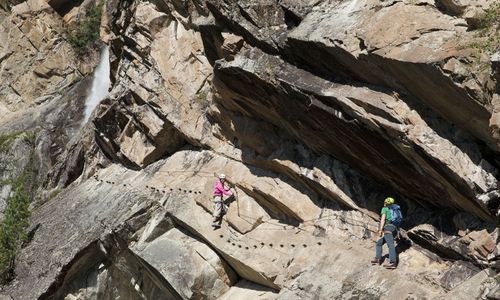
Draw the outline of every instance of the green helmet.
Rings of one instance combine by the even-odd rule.
[[[395,202],[394,198],[390,197],[388,197],[384,200],[384,204],[386,205],[390,205],[395,203]]]

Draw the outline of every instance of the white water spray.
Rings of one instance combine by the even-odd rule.
[[[90,92],[86,99],[85,104],[84,125],[87,121],[93,111],[100,102],[107,96],[110,85],[110,71],[109,54],[109,50],[106,45],[101,51],[100,60],[98,65],[94,73]]]

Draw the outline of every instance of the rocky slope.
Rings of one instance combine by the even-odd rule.
[[[481,49],[484,38],[483,17],[496,9],[494,1],[265,0],[253,1],[213,0],[105,1],[100,34],[109,47],[112,85],[108,94],[84,125],[85,98],[99,51],[90,52],[85,59],[69,45],[66,30],[94,1],[60,1],[30,0],[4,7],[0,19],[0,65],[0,162],[9,166],[1,169],[1,207],[5,207],[13,195],[12,178],[18,178],[29,165],[36,164],[36,187],[27,239],[17,253],[13,280],[4,284],[4,297],[15,299],[352,299],[393,298],[404,299],[497,299],[500,295],[496,274],[499,269],[499,199],[499,48]],[[403,239],[398,243],[399,265],[395,272],[371,266],[378,214],[383,198],[392,194],[404,209]],[[210,197],[215,174],[225,172],[237,190],[220,231],[210,228],[212,207]],[[498,35],[498,23],[494,23],[488,34]]]

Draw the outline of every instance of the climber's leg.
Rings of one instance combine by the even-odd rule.
[[[222,197],[214,197],[214,206],[213,221],[212,226],[215,227],[220,227],[222,219],[223,207]]]

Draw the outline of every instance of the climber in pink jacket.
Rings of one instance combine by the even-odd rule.
[[[222,218],[223,214],[225,214],[227,210],[227,206],[224,202],[223,197],[226,196],[231,196],[232,194],[231,190],[226,186],[225,182],[225,178],[226,178],[225,174],[220,174],[215,184],[213,196],[214,206],[213,221],[212,226],[215,229],[221,227]]]

